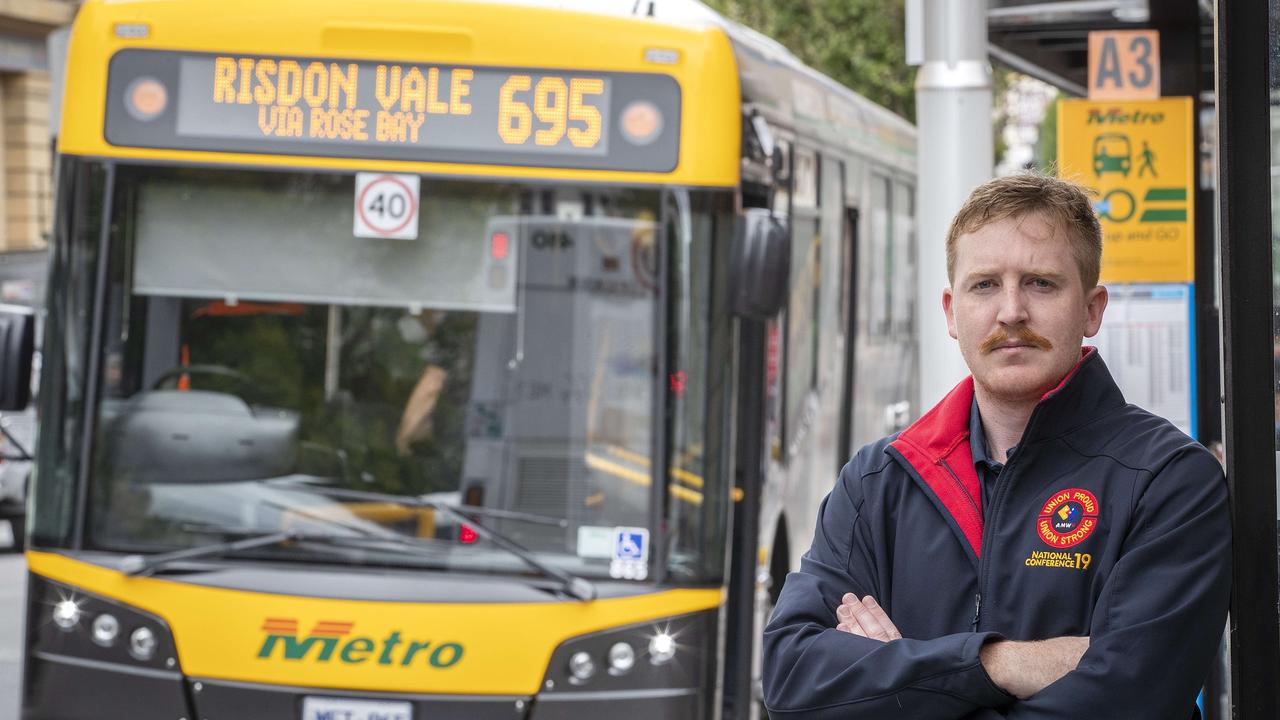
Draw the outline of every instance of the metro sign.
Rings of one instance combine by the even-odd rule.
[[[335,661],[348,665],[367,664],[408,666],[421,656],[428,666],[435,669],[448,669],[462,660],[464,649],[461,643],[402,639],[400,631],[394,630],[381,640],[352,634],[356,623],[347,621],[318,621],[307,635],[300,635],[298,621],[293,618],[266,618],[262,627],[264,638],[257,655],[261,659],[278,659],[286,661],[307,661],[315,663],[327,663]]]

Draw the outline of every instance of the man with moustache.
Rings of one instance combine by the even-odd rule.
[[[1179,720],[1198,717],[1195,703],[1224,628],[1230,584],[1230,530],[1225,479],[1214,457],[1167,422],[1125,402],[1096,349],[1080,345],[1100,329],[1108,291],[1098,284],[1102,234],[1086,193],[1075,184],[1032,173],[994,180],[974,190],[949,227],[946,248],[950,286],[942,292],[942,308],[971,374],[909,429],[862,448],[843,470],[820,510],[815,535],[799,571],[789,575],[765,634],[764,699],[772,717],[840,718],[989,719],[1107,718]]]

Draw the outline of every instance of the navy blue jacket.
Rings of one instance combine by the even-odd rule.
[[[1167,422],[1125,401],[1096,350],[1086,348],[1079,366],[1036,406],[1015,454],[998,478],[986,520],[968,438],[974,380],[966,379],[926,415],[899,435],[866,446],[848,463],[820,509],[815,536],[798,572],[789,574],[764,636],[764,690],[771,717],[956,719],[961,718],[1180,720],[1196,716],[1194,701],[1214,657],[1225,625],[1230,583],[1230,530],[1225,479],[1216,458]],[[996,639],[1033,640],[1061,636],[1090,636],[1090,647],[1075,670],[1026,701],[1018,701],[992,682],[978,658],[982,644]],[[835,610],[844,592],[875,596],[905,638],[885,643],[836,630]]]

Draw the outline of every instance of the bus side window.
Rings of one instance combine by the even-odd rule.
[[[848,343],[844,326],[845,313],[841,310],[845,281],[842,276],[847,249],[844,244],[843,229],[844,195],[844,163],[830,155],[823,155],[820,165],[820,192],[821,242],[819,252],[819,288],[817,294],[817,331],[815,351],[815,386],[825,395],[825,388],[836,389],[840,387],[841,358]]]
[[[788,431],[787,423],[792,421],[784,415],[785,399],[784,392],[787,317],[790,311],[788,305],[766,323],[766,426],[765,430],[769,455],[772,460],[780,462],[783,458],[784,437]],[[794,236],[791,220],[792,200],[793,158],[792,145],[788,139],[777,138],[775,151],[780,157],[771,204],[772,211],[778,215],[789,232]]]
[[[803,424],[804,406],[810,391],[816,387],[819,332],[819,304],[822,284],[820,195],[819,178],[819,158],[815,152],[798,146],[794,153],[794,184],[791,221],[792,243],[790,296],[787,309],[785,360],[785,412],[786,442],[794,441]]]
[[[916,271],[916,236],[914,187],[898,180],[894,184],[892,198],[893,205],[892,228],[892,251],[893,263],[891,279],[893,290],[892,320],[894,324],[894,336],[901,338],[911,338],[914,328],[915,285]]]
[[[827,233],[834,238],[832,251],[835,280],[833,291],[834,317],[828,333],[839,339],[832,351],[823,350],[824,358],[830,356],[834,366],[834,385],[839,394],[835,467],[836,474],[849,459],[852,453],[854,407],[858,319],[857,299],[858,295],[857,229],[859,214],[856,206],[858,194],[857,189],[860,169],[856,162],[834,161],[829,164],[824,186],[829,175],[831,186],[823,197],[832,201],[823,205],[828,217],[834,219]]]
[[[891,331],[893,286],[892,277],[894,265],[892,238],[891,181],[878,173],[873,173],[871,183],[869,243],[867,276],[870,308],[869,332],[872,342],[881,343]]]
[[[854,421],[857,390],[858,352],[862,344],[858,336],[858,300],[859,296],[857,239],[858,235],[859,212],[857,208],[846,207],[843,212],[841,242],[842,246],[841,289],[838,297],[840,318],[839,323],[845,338],[840,367],[841,397],[837,451],[837,471],[851,458],[854,447],[854,434],[857,429]]]
[[[917,386],[918,341],[915,335],[917,272],[917,236],[915,218],[915,191],[912,185],[895,181],[892,195],[894,211],[892,225],[893,231],[894,265],[892,277],[893,291],[893,336],[897,354],[903,361],[896,366],[897,372],[894,382],[896,395],[893,425],[896,429],[910,422],[912,414],[918,411]]]

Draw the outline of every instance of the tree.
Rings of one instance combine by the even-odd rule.
[[[773,38],[791,50],[799,59],[876,103],[886,107],[913,122],[915,118],[915,68],[907,65],[905,57],[905,19],[904,0],[705,0],[711,7],[727,17]]]
[[[1039,127],[1039,136],[1037,141],[1035,154],[1038,167],[1046,171],[1057,172],[1057,109],[1056,102],[1052,102],[1046,110],[1045,116]]]

